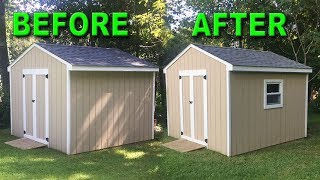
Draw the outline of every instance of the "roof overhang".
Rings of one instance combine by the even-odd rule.
[[[233,65],[226,61],[218,57],[213,55],[202,49],[192,44],[191,44],[186,48],[168,64],[163,70],[164,73],[167,73],[167,69],[171,66],[182,56],[191,48],[193,48],[212,58],[212,59],[217,61],[225,65],[228,71],[247,72],[272,72],[295,73],[312,73],[312,69],[289,68],[267,67],[262,67],[242,66],[237,66]]]
[[[118,71],[135,72],[158,72],[159,70],[159,68],[152,68],[134,67],[108,67],[90,66],[72,66],[70,70],[71,71]]]
[[[67,69],[71,71],[119,71],[138,72],[158,72],[159,70],[159,68],[155,68],[135,67],[114,67],[94,66],[75,66],[66,61],[47,50],[43,48],[35,43],[34,43],[26,50],[12,63],[7,67],[7,71],[10,72],[12,67],[22,58],[30,51],[35,47],[47,54],[56,59],[62,63],[66,65]]]
[[[268,72],[291,73],[312,73],[312,69],[308,69],[290,68],[283,68],[265,67],[259,67],[237,66],[233,66],[233,70],[231,71],[244,72]]]

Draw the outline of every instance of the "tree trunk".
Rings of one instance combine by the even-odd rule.
[[[9,125],[10,117],[10,108],[9,103],[10,105],[9,98],[9,74],[7,71],[7,67],[9,63],[6,38],[6,31],[5,10],[5,1],[1,0],[0,1],[0,72],[2,87],[2,91],[3,95],[1,98],[1,107],[0,112],[2,112],[2,114],[0,114],[0,124],[2,124]]]

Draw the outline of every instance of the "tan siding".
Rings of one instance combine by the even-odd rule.
[[[152,73],[122,72],[71,72],[71,121],[73,127],[71,136],[72,142],[71,153],[73,154],[115,146],[151,139],[152,123],[151,115],[152,103]]]
[[[174,63],[167,71],[166,78],[167,78],[168,108],[169,113],[168,122],[169,129],[168,129],[170,136],[180,138],[180,131],[179,88],[179,83],[178,74],[179,70],[194,70],[205,69],[207,70],[208,102],[208,148],[225,154],[227,153],[227,137],[226,135],[227,131],[226,126],[227,128],[226,111],[226,66],[223,64],[218,62],[198,51],[192,48],[185,53],[185,54],[181,56],[179,60]]]
[[[49,129],[50,147],[61,151],[66,153],[66,108],[66,99],[64,95],[66,91],[66,66],[62,63],[35,47],[27,53],[22,59],[13,66],[11,71],[12,75],[12,105],[13,113],[12,119],[13,123],[12,125],[13,135],[20,137],[24,136],[23,135],[23,122],[22,99],[22,70],[25,69],[38,69],[36,68],[48,69],[49,73],[49,120],[50,124]],[[56,96],[58,92],[60,96]]]
[[[285,74],[275,73],[239,73],[233,72],[231,75],[231,102],[232,131],[231,129],[232,137],[232,155],[235,155],[277,144],[305,137],[304,136],[305,122],[305,74],[295,74],[289,73]],[[283,87],[284,99],[284,104],[283,108],[271,109],[264,110],[263,104],[264,92],[264,79],[283,79],[284,83]]]

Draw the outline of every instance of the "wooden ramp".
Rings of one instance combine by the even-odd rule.
[[[20,138],[22,139],[18,139],[11,141],[6,142],[4,143],[14,147],[25,150],[30,149],[40,148],[41,147],[45,147],[46,145],[32,140],[27,138]]]
[[[179,152],[188,152],[204,148],[206,147],[203,145],[198,144],[187,140],[182,139],[178,139],[180,140],[176,140],[162,145],[164,146],[171,149],[175,150]]]

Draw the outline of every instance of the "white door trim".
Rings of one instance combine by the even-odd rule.
[[[32,98],[33,104],[32,102],[33,110],[32,112],[33,116],[33,135],[36,139],[37,135],[37,108],[36,110],[37,106],[36,104],[37,104],[36,90],[37,88],[36,83],[37,79],[36,81],[36,76],[34,73],[32,76]]]
[[[180,110],[180,122],[181,134],[181,138],[207,146],[207,142],[206,141],[208,138],[208,131],[207,110],[207,80],[206,82],[207,77],[206,70],[182,70],[184,71],[179,71],[179,84]],[[196,140],[195,138],[194,125],[195,121],[194,116],[194,89],[193,78],[196,76],[201,76],[204,78],[203,83],[203,92],[204,118],[204,141]],[[183,126],[183,107],[182,82],[182,76],[187,77],[189,77],[190,85],[189,83],[190,93],[190,98],[189,100],[191,101],[190,106],[190,119],[191,133],[191,137],[189,137],[183,134],[184,131]]]
[[[189,86],[190,90],[189,89],[190,97],[190,115],[191,125],[190,123],[191,129],[191,138],[195,139],[195,130],[194,128],[195,124],[194,120],[195,122],[194,113],[194,84],[193,77],[195,76],[191,75],[189,76],[190,84]]]
[[[36,77],[39,75],[48,75],[48,69],[23,69],[23,77],[22,81],[23,85],[22,84],[23,96],[23,123],[24,137],[28,138],[41,143],[48,145],[49,143],[48,141],[37,138],[37,99],[36,95],[37,93],[36,88],[37,90],[37,85],[36,81],[37,81]],[[33,108],[32,114],[33,116],[33,134],[31,135],[27,135],[26,132],[26,98],[25,75],[31,75],[32,77],[32,98],[35,102],[32,104]],[[45,80],[45,103],[46,101],[45,108],[45,131],[46,138],[49,138],[49,104],[48,81],[48,77],[46,77]]]

